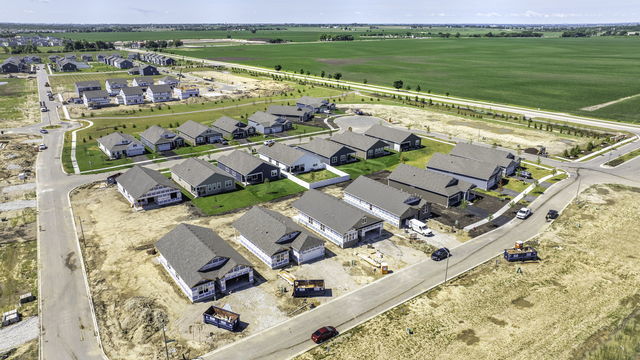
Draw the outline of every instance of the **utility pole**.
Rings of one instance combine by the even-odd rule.
[[[444,284],[445,286],[447,282],[448,269],[449,261],[449,259],[451,255],[448,249],[447,250],[447,255],[445,271]]]
[[[80,225],[81,232],[83,245],[86,249],[86,242],[84,233],[83,228],[82,221],[79,215],[78,217],[78,221]]]
[[[162,323],[162,328],[163,338],[165,349],[166,359],[169,360],[168,346],[167,343],[165,329],[165,324],[164,319]]]

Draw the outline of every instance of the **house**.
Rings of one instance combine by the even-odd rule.
[[[270,163],[278,167],[283,171],[291,173],[302,173],[321,169],[325,168],[325,164],[316,156],[304,151],[277,142],[268,146],[267,145],[260,147],[257,151],[258,155],[261,159]]]
[[[191,302],[197,302],[215,297],[216,293],[225,293],[241,285],[253,284],[254,280],[253,269],[251,263],[236,251],[211,229],[189,224],[181,223],[157,241],[155,246],[159,254],[158,259],[168,273]]]
[[[326,99],[304,96],[296,101],[296,106],[300,108],[305,108],[310,110],[316,113],[324,112],[327,110],[331,110],[335,109],[335,104],[330,102]]]
[[[153,78],[149,77],[137,77],[133,79],[132,86],[137,86],[145,88],[149,86],[154,84]]]
[[[462,200],[470,200],[473,195],[470,191],[475,187],[475,185],[451,176],[428,170],[418,168],[404,164],[400,164],[388,177],[387,181],[389,186],[402,190],[408,193],[416,195],[430,203],[439,204],[446,207],[455,206],[459,204]]]
[[[414,194],[409,193],[382,183],[364,176],[360,176],[345,189],[343,200],[348,203],[359,208],[372,215],[382,219],[389,224],[398,228],[405,227],[408,220],[413,219],[423,220],[429,217],[430,213],[430,204]]]
[[[218,167],[232,175],[236,180],[244,185],[262,183],[266,179],[273,181],[280,178],[280,170],[279,168],[245,152],[240,150],[235,150],[229,154],[221,156],[218,160]]]
[[[405,151],[420,148],[421,146],[421,138],[413,133],[399,129],[378,124],[375,124],[364,133],[367,136],[381,140],[389,144],[394,151]]]
[[[165,85],[174,86],[178,84],[178,80],[176,78],[169,76],[164,76],[158,80],[158,84]]]
[[[84,91],[82,97],[84,105],[88,108],[99,108],[103,106],[109,105],[110,103],[109,93],[105,90],[94,90],[92,91]]]
[[[173,89],[173,93],[175,97],[182,100],[187,99],[193,97],[198,97],[199,95],[199,89],[197,86],[193,85],[181,85],[183,86],[178,86],[174,88]]]
[[[229,117],[223,116],[214,122],[212,126],[215,130],[219,131],[226,137],[234,139],[240,139],[255,135],[255,129],[246,125],[246,124]]]
[[[266,112],[259,111],[248,117],[248,125],[254,127],[257,132],[262,134],[266,134],[279,133],[287,130],[292,129],[292,125],[291,121],[281,117],[266,113]]]
[[[325,251],[324,242],[311,234],[286,216],[259,206],[255,206],[232,224],[239,234],[237,240],[268,266],[272,269],[288,266],[292,261],[298,264],[309,262],[324,257]]]
[[[93,61],[93,56],[89,54],[82,54],[81,57],[82,61],[89,62]]]
[[[128,86],[128,83],[126,79],[120,78],[112,78],[114,79],[109,79],[105,80],[105,87],[111,96],[114,96],[120,93],[120,89],[124,88]]]
[[[299,211],[296,217],[297,222],[313,230],[342,248],[353,246],[359,241],[380,237],[383,226],[383,220],[373,216],[349,204],[334,197],[317,190],[312,189],[305,192],[303,196],[294,202],[292,206]]]
[[[210,163],[204,160],[196,158],[189,158],[171,168],[171,177],[175,182],[181,186],[195,197],[207,196],[232,191],[236,189],[234,178],[224,171],[214,166]]]
[[[120,69],[128,69],[132,68],[134,64],[133,63],[132,61],[128,59],[118,58],[113,62],[113,66],[114,66]]]
[[[118,132],[114,132],[110,134],[97,139],[100,150],[104,152],[110,159],[118,159],[122,157],[129,157],[141,155],[145,152],[145,148],[143,144],[132,136],[131,135]]]
[[[469,159],[452,155],[439,153],[435,153],[429,161],[427,165],[427,169],[433,171],[449,175],[461,180],[471,183],[484,190],[490,189],[496,186],[501,179],[502,172],[502,168],[495,163],[486,162],[473,159]]]
[[[195,121],[190,120],[180,125],[176,130],[176,132],[181,135],[185,142],[189,143],[190,145],[195,146],[203,144],[209,144],[222,141],[222,134],[218,132],[213,129]]]
[[[117,97],[118,104],[129,105],[133,105],[140,104],[144,103],[144,92],[141,87],[122,87]]]
[[[73,61],[65,59],[61,59],[57,64],[58,71],[68,72],[73,71],[77,71],[78,69],[77,65]]]
[[[155,67],[151,65],[144,65],[139,67],[139,74],[143,76],[147,76],[160,75],[160,74],[156,67]]]
[[[383,141],[350,131],[347,131],[341,134],[336,134],[328,139],[334,142],[346,146],[356,151],[356,156],[357,156],[363,159],[369,159],[387,155],[390,154],[385,150],[389,145]]]
[[[172,90],[170,86],[166,85],[149,85],[145,93],[146,99],[154,103],[159,102],[164,102],[173,100],[172,95]]]
[[[296,106],[290,106],[272,105],[267,109],[267,113],[287,119],[291,121],[295,121],[304,122],[311,120],[313,116],[313,112],[306,108],[300,108]]]
[[[321,161],[328,165],[335,166],[346,164],[357,160],[355,157],[356,151],[345,146],[322,138],[316,138],[308,143],[299,145],[297,147],[302,150],[319,157]]]
[[[509,176],[515,173],[520,166],[521,158],[516,156],[510,152],[498,149],[466,143],[458,143],[450,153],[452,155],[489,163],[495,163],[501,167],[504,176]]]
[[[149,147],[152,151],[156,152],[169,151],[175,148],[183,145],[184,141],[181,137],[177,136],[176,134],[157,125],[153,125],[140,134],[140,139],[145,146]]]
[[[128,74],[131,75],[140,75],[140,71],[139,67],[135,66],[128,70]]]
[[[75,89],[78,96],[78,97],[82,97],[83,93],[86,91],[91,91],[100,90],[102,89],[100,83],[97,81],[81,81],[75,83]]]
[[[0,69],[2,73],[15,73],[20,72],[22,67],[20,62],[14,58],[9,58],[4,60],[0,66]]]
[[[117,184],[119,192],[128,200],[132,207],[139,209],[143,209],[177,203],[182,200],[182,195],[179,187],[159,172],[154,170],[136,165],[117,178]]]

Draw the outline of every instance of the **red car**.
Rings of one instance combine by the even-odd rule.
[[[338,333],[338,332],[334,327],[330,326],[325,326],[315,331],[311,336],[311,340],[317,344],[319,344],[332,338],[339,334]]]

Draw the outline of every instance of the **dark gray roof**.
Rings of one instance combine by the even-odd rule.
[[[228,173],[204,160],[196,158],[190,158],[172,167],[171,172],[189,184],[195,187],[220,181],[229,180],[235,180]]]
[[[105,83],[107,82],[111,85],[122,85],[127,86],[128,84],[128,80],[123,78],[113,78],[111,79],[107,79],[106,78]]]
[[[153,78],[151,77],[138,77],[134,78],[134,80],[139,83],[140,82],[144,82],[148,83],[153,84]]]
[[[249,154],[249,153],[239,150],[234,150],[234,151],[226,155],[221,156],[218,160],[218,162],[223,164],[242,174],[246,175],[261,165],[266,164],[276,169],[275,166],[267,163],[255,156]]]
[[[147,91],[150,91],[154,93],[171,93],[172,91],[171,87],[168,85],[149,85]]]
[[[105,90],[93,90],[91,91],[85,91],[83,92],[83,96],[86,96],[88,99],[93,98],[107,98],[109,97],[109,93]]]
[[[263,146],[258,149],[257,152],[268,157],[286,165],[291,165],[307,154],[302,151],[292,147],[277,142],[269,146]]]
[[[118,132],[114,132],[110,134],[97,139],[97,141],[110,151],[113,151],[119,148],[126,148],[131,143],[136,143],[143,147],[141,142],[136,139],[131,135],[123,133]]]
[[[158,250],[180,277],[188,286],[193,287],[200,283],[221,278],[239,265],[251,267],[251,263],[236,251],[211,229],[182,223],[158,240],[155,245]],[[219,266],[205,271],[198,271],[214,259],[219,257],[229,259]]]
[[[270,114],[265,112],[259,111],[249,116],[248,120],[259,124],[265,127],[270,127],[278,124],[281,123],[281,118],[272,114]]]
[[[317,190],[312,189],[305,192],[303,196],[292,204],[292,206],[326,226],[336,231],[342,235],[353,229],[359,229],[382,221],[353,206],[346,203],[332,196],[323,193]]]
[[[314,108],[318,108],[322,106],[323,105],[328,103],[328,100],[321,98],[305,96],[302,97],[296,101],[297,104],[301,104],[314,107]]]
[[[388,144],[378,139],[367,136],[350,131],[346,131],[345,133],[333,135],[330,140],[347,146],[359,150],[366,151],[372,148],[386,147]]]
[[[257,206],[255,206],[234,222],[233,226],[246,238],[250,241],[263,252],[270,256],[282,251],[291,248],[297,251],[302,251],[325,244],[323,241],[313,236],[298,225],[289,218],[279,213]],[[278,241],[284,236],[295,232],[300,233],[295,238],[285,241]]]
[[[345,194],[349,194],[385,210],[397,216],[402,216],[409,211],[415,206],[420,204],[422,200],[416,196],[364,176],[360,176],[354,181],[344,190]]]
[[[194,138],[200,135],[204,132],[208,130],[214,130],[200,123],[190,120],[179,126],[176,130],[179,132]]]
[[[429,161],[427,165],[427,169],[436,169],[448,172],[485,180],[489,179],[496,171],[498,166],[495,162],[491,163],[441,153],[435,153]]]
[[[160,77],[159,81],[168,82],[177,82],[179,81],[175,78],[171,76],[165,76],[161,78]]]
[[[326,158],[329,158],[341,150],[346,149],[353,153],[354,151],[350,149],[345,146],[325,139],[320,138],[316,138],[309,142],[309,143],[298,145],[298,147],[307,151],[317,154]]]
[[[160,185],[178,190],[178,186],[159,172],[157,171],[136,165],[117,178],[117,182],[132,196],[137,199],[145,194],[155,186]]]
[[[143,95],[144,92],[142,88],[140,87],[124,87],[120,89],[126,96]]]
[[[516,161],[516,156],[510,152],[498,149],[466,143],[458,143],[450,153],[452,155],[481,161],[489,163],[495,163],[503,167],[507,167],[514,161]]]
[[[153,125],[140,134],[140,137],[145,139],[151,143],[156,145],[159,144],[174,141],[172,140],[176,138],[176,134],[172,132],[157,125]]]
[[[303,116],[311,112],[310,110],[306,109],[301,109],[296,106],[288,106],[276,105],[272,105],[267,109],[267,113],[283,116]]]
[[[406,141],[411,137],[416,137],[416,135],[410,132],[395,128],[378,124],[375,124],[367,130],[364,134],[368,136],[388,141],[399,144]]]
[[[448,196],[452,196],[459,192],[466,192],[475,186],[471,184],[455,178],[451,176],[419,168],[404,164],[400,164],[388,177],[389,180],[395,181],[434,193]]]
[[[100,88],[101,86],[99,82],[100,81],[96,81],[90,80],[92,81],[80,81],[75,83],[76,88],[81,87],[96,87]]]
[[[213,123],[213,126],[220,129],[230,133],[234,131],[239,127],[238,124],[240,124],[245,125],[239,121],[232,118],[226,116],[222,116],[217,120]]]

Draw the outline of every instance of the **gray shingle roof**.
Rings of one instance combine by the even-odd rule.
[[[220,181],[229,180],[235,181],[228,173],[204,160],[196,158],[190,158],[172,167],[171,172],[189,184],[195,187]]]
[[[133,79],[138,83],[144,82],[145,83],[153,84],[153,78],[151,77],[137,77]]]
[[[452,155],[481,161],[489,163],[495,163],[503,167],[508,167],[512,161],[516,161],[515,155],[507,151],[466,143],[458,143],[450,153]]]
[[[338,152],[344,149],[348,149],[351,153],[355,152],[353,150],[349,149],[345,146],[325,139],[320,138],[316,138],[308,143],[299,145],[297,146],[300,148],[327,158],[329,158]]]
[[[193,287],[202,282],[219,279],[239,265],[251,267],[251,263],[236,251],[212,230],[204,227],[182,223],[158,240],[155,245],[158,250],[180,277],[188,286]],[[205,265],[217,257],[227,258],[228,260],[219,266],[205,271],[198,271]]]
[[[469,159],[457,156],[439,153],[435,153],[429,161],[427,165],[427,169],[436,169],[448,172],[467,176],[479,179],[486,180],[494,175],[498,166],[495,162],[491,163],[481,161],[473,159]]]
[[[346,131],[345,133],[333,135],[330,140],[347,146],[359,150],[366,151],[372,148],[386,147],[388,144],[378,139],[367,136],[350,131]]]
[[[131,143],[136,143],[143,147],[141,142],[136,139],[131,135],[118,132],[111,133],[96,140],[111,152],[119,148],[126,148]],[[123,145],[124,141],[127,143]]]
[[[154,170],[139,166],[135,166],[117,178],[117,182],[132,196],[137,199],[145,194],[155,186],[160,185],[178,190],[178,186],[159,172]]]
[[[399,144],[406,141],[412,137],[416,137],[416,135],[410,132],[391,127],[378,124],[375,124],[367,130],[364,134],[371,137],[377,138]]]
[[[230,133],[234,131],[238,128],[237,124],[244,124],[235,119],[225,116],[223,116],[216,120],[213,124],[213,126],[220,129]]]
[[[419,168],[404,164],[400,164],[389,176],[388,179],[402,183],[434,193],[448,196],[452,196],[459,192],[466,192],[475,186],[471,184],[455,178],[451,176]]]
[[[266,164],[276,169],[276,167],[272,165],[267,163],[255,156],[249,154],[249,153],[239,150],[235,150],[229,154],[221,156],[218,160],[218,162],[223,164],[244,175],[246,175],[250,173],[258,167],[264,164]]]
[[[105,90],[93,90],[91,91],[85,91],[83,92],[83,96],[85,96],[89,99],[94,98],[107,98],[109,97],[109,93]]]
[[[249,116],[248,120],[259,124],[265,127],[270,127],[277,124],[282,123],[279,121],[281,118],[272,114],[267,113],[265,112],[259,111]]]
[[[175,78],[171,76],[165,76],[161,78],[160,77],[159,81],[168,82],[177,82],[179,81]]]
[[[124,87],[120,89],[124,94],[124,95],[128,96],[143,95],[144,93],[142,88],[140,87]]]
[[[270,256],[282,251],[291,248],[297,251],[302,251],[325,244],[323,241],[313,236],[298,225],[289,218],[279,213],[257,206],[255,206],[234,222],[233,226],[246,238],[259,248],[261,251]],[[278,242],[282,237],[293,232],[301,233],[291,240]]]
[[[106,79],[105,82],[108,82],[111,86],[116,85],[121,85],[127,86],[128,84],[128,83],[127,79],[121,78],[114,78],[110,79]]]
[[[176,138],[176,134],[172,132],[157,125],[153,125],[140,134],[140,137],[145,139],[151,143],[156,145],[159,144],[174,141],[172,140]]]
[[[314,107],[314,108],[318,108],[322,106],[323,105],[328,103],[328,100],[321,98],[305,96],[302,97],[296,101],[297,104],[301,104]]]
[[[214,130],[200,123],[190,120],[184,123],[177,128],[177,131],[194,138],[201,135],[203,133],[208,130]]]
[[[149,91],[153,93],[171,93],[172,91],[171,87],[168,85],[149,85],[147,91]]]
[[[305,109],[301,109],[295,106],[272,105],[268,107],[267,112],[268,113],[281,116],[304,116],[312,111]]]
[[[257,152],[268,157],[286,165],[292,165],[302,157],[306,155],[306,153],[302,151],[292,147],[277,142],[269,146],[263,146],[258,148]]]
[[[101,86],[99,82],[97,81],[93,81],[93,80],[91,81],[80,81],[75,83],[76,88],[81,87],[96,87],[100,88]]]
[[[349,194],[385,210],[397,216],[402,216],[409,211],[415,206],[420,204],[422,200],[415,196],[406,192],[392,187],[364,176],[360,176],[354,181],[344,190],[345,194]]]
[[[334,197],[313,189],[306,191],[302,197],[294,202],[292,206],[326,226],[336,231],[342,235],[353,229],[358,229],[381,222],[382,220],[372,216],[361,210]]]

